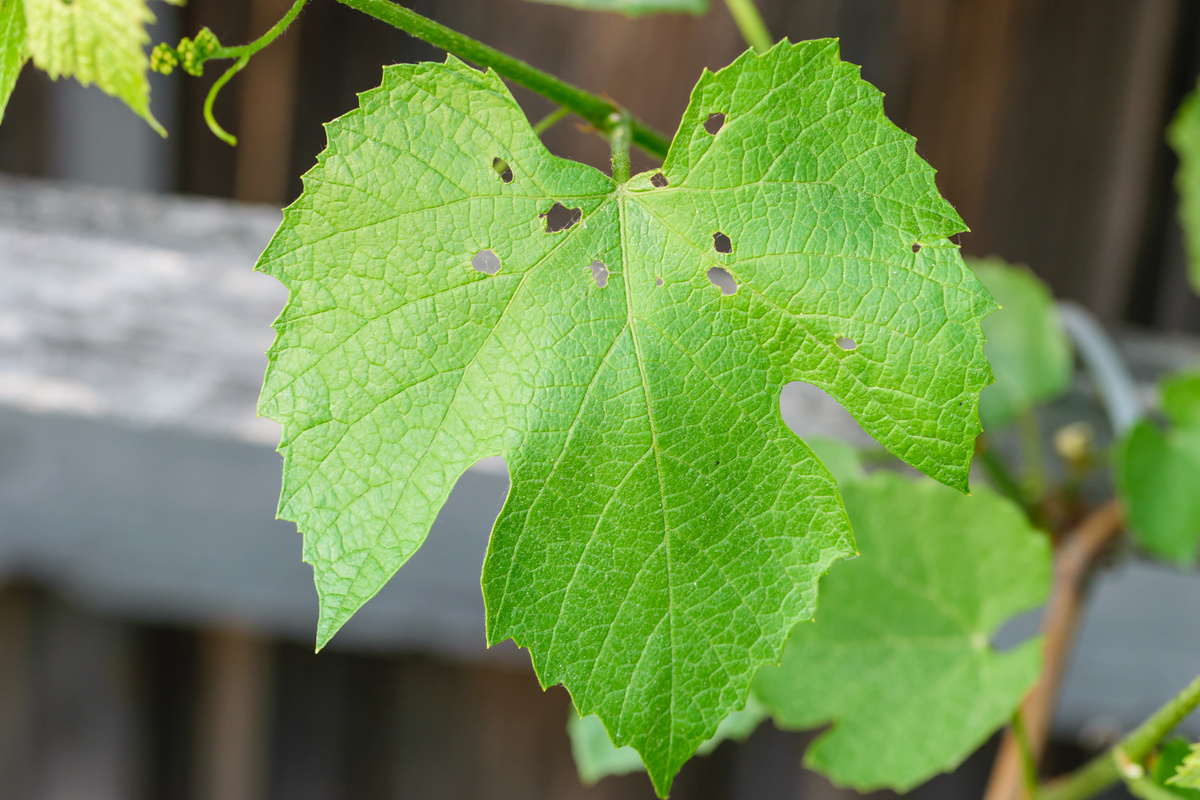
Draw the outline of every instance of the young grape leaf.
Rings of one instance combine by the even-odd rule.
[[[1175,796],[1192,800],[1200,800],[1200,753],[1184,739],[1176,738],[1162,745],[1152,768],[1150,777],[1157,784]]]
[[[1192,287],[1200,293],[1200,86],[1185,98],[1167,132],[1168,141],[1178,157],[1179,163],[1175,178],[1175,186],[1179,196],[1179,219],[1184,231],[1190,267],[1189,271]]]
[[[0,122],[2,122],[6,106],[22,68],[27,58],[25,47],[25,24],[22,0],[0,0]]]
[[[1161,386],[1162,409],[1174,426],[1165,433],[1152,421],[1143,420],[1136,425],[1118,446],[1116,454],[1116,483],[1127,513],[1129,524],[1137,540],[1147,551],[1186,566],[1195,565],[1200,535],[1200,467],[1200,375],[1184,374],[1166,379]]]
[[[639,16],[660,13],[688,13],[699,15],[707,13],[709,4],[708,0],[533,0],[537,2],[567,6],[583,10],[620,12],[630,16]]]
[[[601,720],[595,715],[580,716],[573,712],[568,721],[568,732],[571,742],[572,752],[582,784],[591,785],[608,776],[644,771],[645,767],[636,750],[629,746],[616,747],[612,742]],[[719,725],[714,735],[696,748],[696,755],[706,756],[725,740],[744,741],[769,715],[765,707],[751,693],[744,710],[731,712]]]
[[[983,328],[987,340],[984,348],[996,379],[995,383],[983,390],[980,400],[980,415],[985,431],[1001,426],[1040,403],[1061,395],[1068,387],[1072,372],[1072,351],[1070,342],[1061,325],[1052,294],[1046,286],[1024,266],[1011,266],[995,258],[967,262],[1001,307],[984,321]]]
[[[814,622],[799,624],[790,636],[781,666],[763,668],[753,687],[779,726],[806,729],[833,723],[807,750],[805,763],[838,783],[863,791],[887,786],[904,792],[936,774],[954,768],[1008,718],[1040,671],[1040,640],[1029,641],[1009,652],[997,653],[989,647],[990,638],[1006,620],[1043,602],[1049,591],[1050,551],[1046,538],[1031,528],[1019,508],[989,491],[977,488],[972,496],[961,495],[926,480],[915,483],[893,473],[879,472],[862,481],[842,485],[843,495],[862,555],[821,578],[821,604]]]
[[[784,383],[802,379],[825,389],[888,449],[940,480],[964,489],[976,433],[978,392],[990,379],[978,320],[995,307],[947,237],[964,228],[906,135],[885,120],[880,96],[828,40],[780,46],[701,77],[663,168],[619,184],[591,167],[550,156],[501,81],[457,62],[388,67],[382,87],[362,95],[360,108],[328,125],[329,143],[259,264],[290,287],[262,396],[260,411],[282,423],[285,475],[279,515],[298,522],[321,598],[318,643],[322,644],[414,554],[459,475],[486,455],[506,457],[513,486],[491,536],[483,577],[489,643],[511,638],[528,649],[542,683],[564,683],[583,714],[598,713],[618,745],[634,745],[663,795],[681,764],[747,696],[757,667],[778,660],[787,631],[814,612],[818,577],[855,549],[836,485],[815,455],[783,424],[778,401]]]
[[[108,94],[119,98],[163,136],[166,132],[149,111],[150,89],[147,74],[149,62],[143,48],[150,40],[145,27],[155,19],[144,0],[23,0],[26,18],[26,47],[36,66],[45,71],[54,79],[64,76],[73,77],[85,86],[93,83]]]

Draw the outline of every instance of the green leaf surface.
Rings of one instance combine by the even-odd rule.
[[[984,321],[983,328],[987,340],[984,348],[995,376],[995,383],[984,390],[980,399],[980,415],[985,431],[1001,426],[1037,405],[1061,395],[1068,388],[1072,372],[1072,347],[1059,319],[1053,297],[1047,286],[1025,267],[1010,265],[998,259],[969,259],[968,263],[1001,307]]]
[[[709,0],[532,0],[536,2],[566,6],[583,10],[618,12],[631,16],[638,16],[661,13],[688,13],[699,15],[706,13],[709,7]]]
[[[574,758],[582,783],[591,785],[608,776],[644,771],[645,767],[636,750],[629,746],[618,747],[613,744],[600,718],[594,715],[579,716],[573,712],[568,721],[568,729]],[[696,755],[708,755],[725,740],[744,741],[769,716],[766,708],[751,693],[745,709],[731,712],[719,725],[714,735],[699,746]]]
[[[1117,486],[1126,510],[1127,519],[1136,539],[1148,552],[1185,566],[1195,565],[1200,538],[1200,448],[1200,429],[1174,429],[1164,434],[1152,421],[1143,420],[1134,427],[1119,446],[1116,456]]]
[[[1196,88],[1186,97],[1167,131],[1167,139],[1177,155],[1179,163],[1175,177],[1175,184],[1179,199],[1179,218],[1184,231],[1188,255],[1190,280],[1193,288],[1200,293],[1200,88]]]
[[[1186,740],[1177,738],[1163,744],[1153,765],[1150,776],[1153,781],[1174,795],[1189,800],[1200,800],[1200,757]]]
[[[1177,427],[1200,429],[1200,373],[1192,372],[1185,372],[1165,378],[1162,382],[1160,388],[1161,407],[1168,420]]]
[[[25,21],[22,0],[0,0],[0,123],[4,117],[4,111],[22,68],[28,56],[25,47]]]
[[[886,786],[905,792],[936,774],[954,768],[1008,718],[1040,671],[1040,640],[1029,641],[1008,652],[996,653],[988,642],[1005,620],[1041,604],[1049,593],[1050,551],[1046,538],[1031,528],[1018,507],[985,489],[966,497],[928,481],[914,482],[889,472],[877,472],[865,481],[843,485],[843,494],[862,555],[833,569],[821,582],[821,606],[814,622],[799,624],[789,638],[782,665],[763,669],[753,687],[780,726],[805,729],[834,724],[809,747],[804,761],[839,784],[864,791]]]
[[[779,394],[789,380],[810,381],[837,399],[888,449],[940,480],[964,489],[978,425],[977,394],[990,380],[978,320],[995,306],[947,237],[964,228],[906,135],[885,120],[880,96],[827,40],[778,47],[701,77],[663,168],[618,185],[601,172],[548,154],[499,77],[457,62],[388,67],[381,87],[361,96],[361,108],[328,125],[329,144],[258,266],[290,287],[259,409],[283,425],[284,484],[279,515],[298,522],[321,600],[318,641],[321,645],[415,553],[459,475],[486,455],[506,458],[513,485],[491,537],[482,575],[489,643],[511,638],[529,650],[541,681],[566,685],[582,714],[598,713],[617,744],[636,747],[662,795],[679,767],[731,711],[744,705],[756,669],[779,658],[787,631],[814,612],[818,577],[855,549],[835,482],[811,450],[784,425]],[[708,276],[723,268],[738,286],[727,295]],[[719,133],[708,130],[714,113],[726,115]]]
[[[24,0],[27,28],[27,49],[36,66],[45,71],[53,78],[72,77],[85,86],[94,84],[108,94],[119,98],[165,137],[165,132],[149,111],[150,89],[147,73],[149,62],[143,47],[150,42],[146,26],[154,22],[154,17],[144,0]]]

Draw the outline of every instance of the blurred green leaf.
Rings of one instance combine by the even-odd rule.
[[[1163,380],[1160,388],[1161,404],[1163,412],[1173,425],[1185,428],[1200,428],[1200,373],[1188,372],[1178,374]]]
[[[621,12],[629,16],[639,16],[660,13],[688,13],[699,15],[707,13],[709,5],[708,0],[532,0],[536,2],[566,6],[584,10]]]
[[[1195,761],[1194,748],[1185,739],[1177,738],[1163,744],[1149,774],[1152,780],[1176,796],[1190,800],[1200,800],[1200,778]],[[1185,761],[1190,758],[1194,761],[1190,767],[1184,767]]]
[[[23,66],[28,57],[25,46],[25,21],[22,0],[0,0],[0,121],[3,120],[5,108]]]
[[[1183,374],[1164,379],[1161,388],[1161,403],[1164,413],[1173,425],[1165,434],[1152,420],[1142,420],[1131,430],[1117,448],[1115,462],[1117,488],[1124,504],[1129,525],[1139,543],[1150,553],[1186,566],[1195,565],[1200,541],[1200,374]]]
[[[568,729],[574,758],[582,782],[590,786],[606,776],[645,771],[645,766],[632,746],[615,747],[597,715],[580,716],[573,712],[568,722]],[[702,743],[696,751],[696,755],[708,755],[724,740],[744,741],[768,715],[766,708],[751,694],[744,710],[731,712],[719,725],[714,736]]]
[[[1196,291],[1200,292],[1200,89],[1196,89],[1185,98],[1167,132],[1168,141],[1178,156],[1179,164],[1175,177],[1175,186],[1180,198],[1179,217],[1185,236],[1189,259],[1191,284]]]
[[[1029,641],[1010,651],[998,654],[988,645],[993,634],[1008,618],[1042,604],[1050,586],[1050,549],[1044,537],[1030,527],[1019,508],[984,488],[967,497],[929,481],[914,481],[883,471],[841,487],[862,556],[835,567],[821,580],[819,609],[813,623],[800,623],[792,632],[781,666],[762,668],[753,688],[781,727],[809,729],[833,722],[807,751],[804,761],[836,782],[864,791],[887,786],[904,792],[942,771],[954,768],[1009,717],[1040,671],[1040,640]]]
[[[1072,349],[1068,338],[1062,328],[1052,294],[1046,285],[1024,266],[1015,266],[993,259],[967,259],[968,264],[1002,308],[982,322],[987,341],[984,348],[995,377],[995,383],[984,389],[980,401],[980,416],[985,431],[1004,425],[1036,405],[1061,395],[1068,387],[1072,372]]]
[[[861,479],[865,475],[862,457],[858,449],[841,440],[828,437],[813,436],[805,439],[809,446],[817,455],[839,485],[849,481]]]

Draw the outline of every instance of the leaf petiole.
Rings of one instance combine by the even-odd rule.
[[[759,54],[767,52],[773,46],[774,42],[753,0],[725,0],[729,11],[747,43]]]
[[[568,108],[561,106],[546,115],[533,125],[533,132],[539,137],[572,112]]]
[[[630,163],[631,129],[630,116],[626,113],[618,113],[613,115],[616,119],[610,138],[612,151],[612,178],[619,183],[623,183],[629,180],[631,169]]]

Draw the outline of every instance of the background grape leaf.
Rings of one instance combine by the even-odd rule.
[[[608,776],[644,771],[645,767],[636,750],[629,746],[616,747],[612,742],[601,720],[595,715],[580,716],[573,712],[567,722],[573,755],[582,784],[591,785]],[[742,741],[749,737],[762,721],[769,716],[766,708],[751,693],[745,709],[731,712],[719,725],[714,735],[696,748],[696,755],[708,755],[725,740]]]
[[[1175,177],[1175,185],[1179,198],[1179,219],[1184,231],[1188,253],[1190,281],[1193,288],[1200,293],[1200,86],[1187,95],[1167,131],[1167,140],[1177,155],[1179,163]]]
[[[763,668],[753,687],[780,727],[813,728],[832,721],[833,727],[809,746],[804,761],[839,784],[864,791],[885,786],[906,791],[938,773],[954,768],[1008,718],[1040,671],[1040,640],[1029,641],[1011,651],[998,654],[989,647],[990,638],[1008,618],[1042,604],[1049,592],[1051,551],[1044,536],[1032,529],[1018,507],[983,488],[966,497],[928,481],[914,482],[889,472],[877,472],[865,481],[843,484],[842,491],[862,555],[837,567],[821,580],[821,605],[814,622],[799,624],[789,638],[782,665]]]
[[[1062,327],[1052,295],[1047,286],[1025,267],[1010,265],[998,259],[968,259],[968,264],[1000,305],[1000,309],[984,319],[983,328],[987,340],[984,348],[995,377],[995,383],[983,390],[980,400],[980,415],[985,431],[1001,426],[1042,403],[1061,395],[1068,387],[1072,373],[1072,350],[1070,341]]]
[[[1193,746],[1181,738],[1176,738],[1162,744],[1150,772],[1150,778],[1173,795],[1190,800],[1200,800],[1200,754],[1197,754],[1197,746]]]
[[[1115,454],[1116,483],[1134,536],[1147,551],[1185,566],[1195,565],[1200,538],[1200,470],[1200,375],[1192,373],[1167,378],[1161,385],[1161,407],[1173,426],[1165,434],[1153,421],[1143,420],[1137,423],[1120,443]]]
[[[813,614],[818,577],[855,549],[835,483],[809,448],[785,427],[778,407],[784,383],[807,380],[836,397],[884,446],[939,479],[964,489],[978,423],[978,392],[990,379],[978,320],[995,306],[947,238],[963,228],[907,136],[885,120],[880,94],[838,57],[836,41],[778,45],[701,78],[663,168],[618,185],[598,170],[549,155],[499,78],[457,62],[388,67],[382,87],[361,96],[361,108],[328,125],[330,142],[259,264],[290,288],[259,407],[282,424],[286,475],[279,514],[298,523],[322,602],[317,641],[322,644],[416,551],[459,475],[485,455],[506,457],[513,484],[492,536],[482,575],[490,643],[509,638],[528,648],[541,681],[566,685],[581,712],[599,714],[617,744],[636,747],[662,795],[680,766],[730,711],[743,706],[758,666],[778,660],[788,630]],[[738,288],[728,295],[709,279],[722,269]]]
[[[73,77],[85,86],[94,84],[108,94],[118,97],[162,135],[166,132],[150,113],[150,89],[147,73],[149,62],[144,50],[150,39],[145,27],[155,19],[144,0],[24,0],[26,23],[26,47],[36,66],[56,79],[63,76]]]
[[[27,57],[25,46],[25,21],[22,0],[0,0],[0,123],[3,119],[5,108]]]
[[[538,2],[566,6],[584,10],[621,12],[629,16],[639,16],[658,13],[688,13],[699,15],[708,12],[709,0],[532,0]]]

